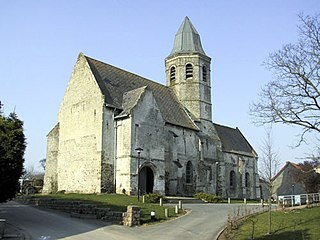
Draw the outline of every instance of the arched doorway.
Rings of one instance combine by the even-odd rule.
[[[144,166],[140,171],[139,178],[140,186],[140,190],[141,194],[149,193],[153,193],[154,179],[154,175],[153,171],[150,167]]]

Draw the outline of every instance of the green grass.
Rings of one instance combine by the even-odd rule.
[[[159,204],[142,203],[142,196],[139,203],[136,196],[129,196],[121,194],[102,194],[98,195],[94,194],[50,194],[48,195],[36,195],[36,197],[61,199],[73,201],[74,200],[79,201],[83,201],[93,203],[98,203],[115,211],[125,212],[128,205],[135,205],[141,207],[141,222],[146,223],[150,222],[150,212],[155,210],[156,214],[156,218],[158,221],[162,221],[179,216],[185,214],[182,211],[177,215],[174,208],[166,206],[160,207]],[[165,208],[168,208],[169,212],[169,218],[165,218]]]
[[[306,240],[304,239],[313,240],[320,240],[320,207],[315,207],[313,208],[308,208],[292,210],[282,211],[276,211],[272,212],[272,228],[271,235],[267,235],[268,229],[268,212],[251,217],[247,219],[241,223],[238,229],[232,232],[232,237],[230,236],[226,239],[238,240],[251,239],[253,227],[254,223],[254,239],[257,240]]]

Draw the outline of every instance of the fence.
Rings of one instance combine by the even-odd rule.
[[[310,194],[306,194],[294,195],[290,195],[278,196],[278,205],[284,206],[285,207],[289,207],[303,205],[320,205],[320,193],[314,193]]]

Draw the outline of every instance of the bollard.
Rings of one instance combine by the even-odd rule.
[[[178,214],[179,213],[179,209],[177,204],[175,207],[175,213]]]
[[[178,206],[181,211],[182,208],[182,203],[181,199],[178,203]]]
[[[164,199],[160,198],[160,206],[163,206],[163,200]]]
[[[142,196],[142,202],[145,203],[145,196]]]
[[[246,198],[244,198],[244,204],[248,203],[246,202]]]
[[[155,214],[156,216],[155,211],[151,211],[150,215],[152,223],[153,222],[157,219],[156,218]]]
[[[228,199],[228,204],[232,203],[231,202],[230,196]]]
[[[165,217],[168,218],[169,216],[169,212],[167,208],[165,210]]]
[[[6,221],[5,219],[0,219],[0,239],[2,239],[4,235],[4,232]]]

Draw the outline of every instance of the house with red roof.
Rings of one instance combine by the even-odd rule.
[[[272,196],[276,199],[278,196],[289,195],[295,195],[306,194],[305,185],[301,182],[297,181],[297,174],[303,172],[303,169],[297,164],[287,161],[286,163],[280,171],[273,177],[272,182],[273,188],[273,192]]]

